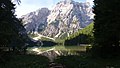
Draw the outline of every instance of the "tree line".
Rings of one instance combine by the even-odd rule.
[[[120,0],[94,0],[93,13],[95,14],[94,19],[94,23],[91,24],[85,28],[74,34],[67,38],[66,37],[65,44],[67,45],[71,45],[71,44],[75,45],[83,43],[89,43],[93,42],[92,49],[93,55],[95,55],[103,57],[103,56],[108,57],[113,56],[111,57],[118,56],[120,52],[120,9],[119,11],[120,5]],[[28,38],[27,34],[24,28],[21,23],[21,22],[17,17],[16,19],[15,12],[15,4],[10,0],[0,0],[0,58],[1,60],[4,56],[6,50],[15,51],[17,49],[26,48],[27,43],[31,40]],[[5,48],[6,46],[7,48],[7,49]]]
[[[21,53],[25,53],[26,52],[26,48],[27,48],[29,44],[34,45],[34,41],[33,43],[32,41],[28,36],[24,27],[21,22],[21,20],[16,17],[15,12],[15,4],[13,4],[12,0],[0,0],[0,62],[3,61],[4,61],[5,54],[6,55],[8,56],[12,53],[10,52],[15,53],[17,54],[21,52]],[[21,1],[17,0],[19,4],[19,2]]]
[[[102,57],[107,56],[107,57],[114,56],[114,57],[119,55],[120,51],[120,9],[119,11],[120,5],[120,0],[94,0],[93,13],[95,14],[94,19],[95,17],[94,22],[94,40],[95,38],[94,44],[92,49],[93,49],[94,54],[98,54],[97,55]]]
[[[90,24],[86,27],[73,34],[66,38],[64,44],[67,45],[77,45],[84,44],[88,44],[92,43],[94,39],[93,34],[93,25],[95,24],[92,23]]]

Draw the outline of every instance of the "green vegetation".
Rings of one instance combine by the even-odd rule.
[[[71,45],[75,45],[75,46],[54,46],[56,51],[62,51],[75,52],[79,53],[79,55],[68,54],[65,56],[60,56],[55,59],[55,62],[58,63],[65,65],[66,68],[120,68],[120,43],[120,9],[119,11],[120,5],[120,0],[95,0],[94,2],[95,4],[93,8],[94,8],[95,18],[94,23],[92,23],[88,26],[71,35],[65,39],[65,42],[62,41],[64,40],[60,40],[61,38],[64,39],[64,37],[68,34],[64,34],[60,39],[56,39],[57,42],[59,42],[59,44]],[[0,0],[0,68],[48,68],[49,66],[49,59],[45,57],[38,55],[28,55],[26,54],[26,50],[29,44],[28,43],[28,42],[32,44],[29,45],[34,45],[34,42],[32,42],[29,40],[27,35],[23,26],[22,25],[20,20],[14,15],[15,11],[15,4],[12,3],[12,0]],[[44,45],[50,46],[52,47],[46,47],[38,48],[42,51],[45,51],[54,47],[50,45],[57,44],[50,41],[53,41],[47,38],[42,38],[42,40],[46,40],[48,41],[43,41]],[[92,47],[83,45],[84,46],[77,46],[76,45],[85,44],[89,44],[93,43],[94,40],[94,44]],[[58,25],[58,23],[54,23],[54,22],[50,24],[53,24]],[[37,36],[33,34],[31,37],[35,37]],[[29,47],[28,50],[32,51],[31,47],[30,49]],[[73,24],[76,24],[76,21],[74,21]],[[92,48],[92,50],[87,50],[85,49],[89,49]],[[16,0],[19,2],[20,2],[20,0]],[[24,52],[24,53],[21,52],[25,51]]]
[[[94,58],[86,55],[86,52],[85,54],[80,56],[76,55],[63,56],[59,56],[55,61],[57,63],[58,63],[62,64],[66,66],[66,68],[120,68],[120,58],[106,59],[98,58]]]
[[[43,45],[43,47],[50,47],[58,44],[56,42],[48,41],[42,41]]]
[[[32,38],[39,36],[37,34],[33,34],[29,33],[28,36]]]
[[[17,46],[19,43],[20,46],[24,45],[24,42],[26,41],[26,37],[25,34],[26,36],[25,30],[21,23],[21,21],[17,18],[16,17],[14,14],[15,12],[15,6],[14,8],[15,4],[12,3],[11,0],[3,1],[5,0],[0,0],[0,46],[3,47],[5,46],[6,47],[12,46],[10,47],[15,46]]]
[[[39,40],[44,41],[50,41],[55,42],[53,40],[45,37],[41,37],[41,39]]]
[[[55,42],[59,44],[57,45],[64,45],[64,41],[66,40],[62,39],[57,39],[59,38],[55,39]]]
[[[17,18],[16,17],[14,14],[15,12],[15,4],[12,4],[14,3],[10,0],[5,0],[7,1],[3,0],[0,0],[0,62],[4,62],[5,58],[4,57],[6,54],[6,52],[10,53],[9,52],[21,51],[19,52],[24,51],[25,53],[25,48],[26,50],[27,46],[25,46],[25,42],[27,44],[30,39],[28,37],[26,33],[26,31],[22,24],[21,25],[21,21]],[[19,0],[17,1],[20,2]]]
[[[73,34],[66,38],[65,43],[65,45],[75,45],[84,44],[88,44],[92,43],[94,39],[93,36],[93,23],[91,23],[91,24],[81,30],[80,30],[74,34]],[[73,42],[74,42],[74,43],[73,44]]]
[[[87,27],[86,27],[71,35],[67,38],[65,39],[69,39],[68,40],[80,35],[81,34],[83,34],[93,36],[93,29],[94,23],[89,24]]]
[[[62,33],[64,34],[60,35],[58,39],[62,39],[63,40],[68,36],[67,33]]]
[[[84,44],[88,44],[93,43],[93,39],[94,41],[93,36],[93,23],[90,24],[86,27],[73,34],[68,37],[65,37],[68,35],[66,33],[61,36],[60,38],[56,38],[54,42],[52,39],[50,39],[45,37],[41,37],[41,39],[39,40],[44,41],[49,41],[57,43],[60,45],[63,45],[65,42],[65,45],[73,45]],[[32,34],[34,35],[29,35],[32,37],[36,37],[36,35]],[[72,43],[73,42],[75,43]]]
[[[40,56],[34,55],[12,55],[11,58],[13,59],[11,59],[5,63],[0,64],[0,68],[48,68],[49,64],[49,59],[45,57],[38,55]]]
[[[118,55],[120,55],[119,52],[120,54],[120,41],[119,43],[120,39],[120,18],[119,20],[120,14],[120,10],[118,10],[120,7],[120,0],[95,0],[94,2],[95,4],[93,8],[94,8],[95,19],[94,20],[95,24],[94,22],[94,36],[95,40],[93,50],[94,53],[92,53],[102,57],[112,57],[110,56],[114,57]]]

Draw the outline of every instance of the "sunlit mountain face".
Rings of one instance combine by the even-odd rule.
[[[36,35],[40,36],[38,35],[43,36],[54,38],[66,37],[69,36],[69,35],[74,33],[90,24],[93,20],[94,13],[93,15],[92,10],[90,3],[88,2],[82,3],[76,2],[72,0],[64,0],[59,2],[54,6],[52,10],[50,10],[47,8],[42,8],[35,11],[22,16],[22,18],[23,24],[26,29],[28,34],[38,34]]]

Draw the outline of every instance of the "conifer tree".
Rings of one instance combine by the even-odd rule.
[[[16,38],[18,36],[18,32],[19,32],[17,28],[17,24],[16,23],[20,21],[15,17],[14,13],[15,11],[14,5],[15,6],[11,1],[12,0],[0,0],[0,45],[2,46],[6,46],[10,44],[13,38]]]
[[[25,29],[22,25],[21,21],[17,18],[16,17],[14,14],[15,14],[15,4],[12,4],[14,3],[10,0],[0,0],[0,47],[9,47],[7,48],[12,47],[13,48],[13,52],[15,47],[19,48],[24,47],[24,46],[28,39],[28,37]],[[20,0],[16,0],[18,1]]]
[[[120,9],[119,11],[120,5],[120,0],[94,0],[94,8],[93,6],[94,11],[93,11],[95,15],[94,26],[94,31],[95,43],[93,47],[93,51],[95,47],[97,51],[95,52],[99,52],[98,54],[102,56],[106,56],[117,55],[118,52],[119,54],[120,48],[120,41],[119,43],[120,39]]]

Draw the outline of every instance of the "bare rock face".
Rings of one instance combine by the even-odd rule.
[[[27,14],[22,16],[22,18],[23,24],[26,29],[27,33],[33,33],[42,31],[47,25],[47,16],[49,15],[50,11],[48,8],[42,8],[38,10]]]
[[[29,13],[30,14],[25,15],[21,18],[23,18],[24,25],[28,33],[36,33],[37,31],[37,34],[42,34],[42,35],[54,38],[57,38],[69,36],[69,34],[71,34],[78,31],[78,30],[83,28],[90,24],[93,20],[94,13],[93,15],[92,10],[92,9],[90,5],[90,3],[86,2],[87,3],[82,3],[76,2],[72,0],[66,0],[58,2],[55,6],[51,11],[46,8],[43,8],[37,11]]]

